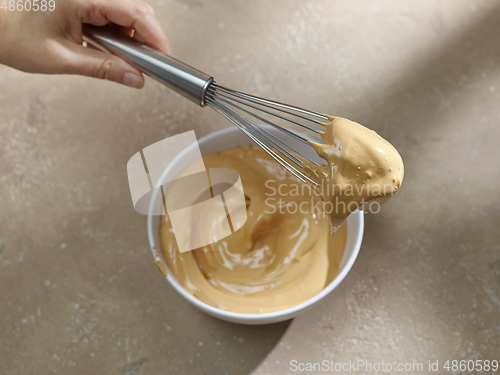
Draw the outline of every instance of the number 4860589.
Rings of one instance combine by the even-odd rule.
[[[448,360],[443,367],[445,369],[448,371],[456,372],[460,371],[461,372],[467,371],[472,372],[492,372],[496,373],[499,368],[499,362],[496,360],[459,360]]]
[[[9,11],[36,11],[34,12],[41,11],[55,11],[55,1],[53,0],[3,0],[0,7],[0,10]]]

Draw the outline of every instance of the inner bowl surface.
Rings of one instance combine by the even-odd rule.
[[[223,320],[236,323],[247,324],[265,324],[278,322],[290,319],[300,314],[323,298],[339,285],[352,267],[359,252],[362,240],[364,227],[363,212],[357,211],[350,215],[347,220],[347,238],[343,257],[339,267],[339,272],[332,282],[319,293],[310,299],[298,305],[287,309],[269,313],[255,314],[247,314],[225,311],[204,303],[186,291],[171,274],[163,257],[159,237],[160,216],[152,215],[154,205],[162,198],[157,188],[152,195],[147,223],[149,242],[154,255],[158,257],[167,271],[167,280],[176,291],[195,306],[206,313]],[[199,145],[202,155],[206,155],[243,145],[256,144],[236,127],[230,127],[210,134],[198,140]],[[170,173],[181,165],[174,160],[164,173]],[[291,140],[292,145],[300,150],[309,147],[297,141]],[[278,131],[272,128],[266,128],[271,132],[279,135]],[[181,155],[175,160],[182,160]]]

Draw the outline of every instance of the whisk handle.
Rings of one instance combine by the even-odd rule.
[[[121,32],[109,26],[101,27],[85,24],[83,26],[83,36],[84,40],[100,49],[118,56],[147,75],[201,106],[205,106],[205,94],[208,87],[213,81],[212,77],[193,68],[174,58],[141,43]]]

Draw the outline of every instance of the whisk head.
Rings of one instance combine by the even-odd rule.
[[[309,143],[312,137],[306,137],[293,129],[305,130],[319,136],[321,131],[318,127],[322,126],[322,122],[328,122],[328,118],[323,114],[301,108],[251,95],[234,90],[212,83],[207,89],[205,97],[205,103],[225,117],[240,129],[280,164],[296,177],[303,182],[317,185],[319,184],[304,173],[306,166],[321,165],[314,157],[313,153],[304,152],[297,149],[291,143],[298,141],[307,145],[312,152],[314,150]],[[282,134],[278,136],[270,132],[270,127],[279,130]]]

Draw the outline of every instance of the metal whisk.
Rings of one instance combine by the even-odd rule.
[[[233,123],[280,164],[301,181],[317,185],[316,181],[307,176],[304,172],[306,165],[319,165],[320,163],[291,145],[289,140],[295,140],[305,143],[312,149],[308,142],[309,138],[277,123],[287,123],[299,128],[319,134],[320,130],[313,125],[319,126],[323,122],[329,121],[327,117],[320,113],[236,91],[216,84],[213,78],[179,61],[137,41],[114,28],[83,25],[84,40],[101,49],[109,52],[122,58],[152,78],[158,81],[203,107],[209,106]],[[284,137],[278,136],[270,132],[270,128],[274,128],[282,132]]]

